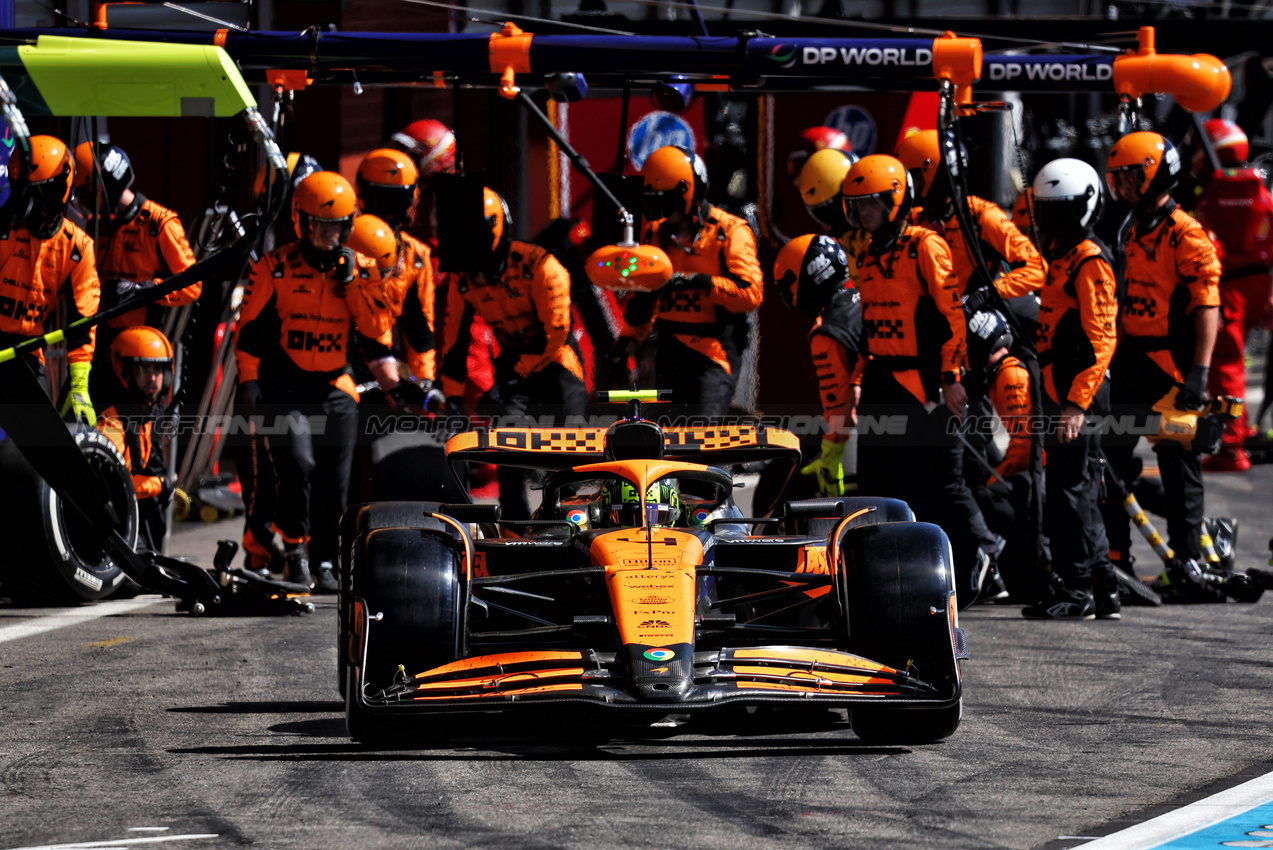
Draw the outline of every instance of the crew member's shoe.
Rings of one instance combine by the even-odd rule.
[[[320,594],[337,594],[339,591],[339,585],[333,573],[331,561],[322,561],[314,572],[313,576],[314,580],[313,592]]]
[[[309,570],[307,550],[304,543],[289,547],[285,552],[285,562],[284,577],[287,582],[309,588],[313,587],[313,579]]]
[[[1203,459],[1202,464],[1203,471],[1210,472],[1244,472],[1250,469],[1251,461],[1243,448],[1236,447],[1234,448],[1224,448],[1219,452]]]
[[[1107,576],[1094,575],[1093,582],[1094,609],[1096,618],[1114,620],[1121,619],[1121,604],[1118,580],[1112,572]]]
[[[1090,620],[1095,618],[1095,602],[1092,592],[1086,589],[1076,590],[1069,588],[1055,573],[1051,576],[1047,594],[1043,599],[1033,605],[1027,607],[1021,612],[1024,618],[1037,620]]]
[[[980,589],[976,601],[980,603],[989,602],[998,602],[1008,599],[1009,593],[996,565],[992,565],[983,573]]]

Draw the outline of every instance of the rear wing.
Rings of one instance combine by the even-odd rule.
[[[609,460],[606,450],[606,428],[581,427],[577,428],[510,428],[480,429],[459,434],[447,441],[446,452],[453,473],[460,481],[459,468],[461,463],[479,463],[557,471]],[[663,428],[664,459],[715,466],[764,461],[778,462],[785,471],[783,491],[800,463],[799,439],[789,431],[758,425],[745,425]]]
[[[577,428],[510,428],[480,429],[456,435],[446,442],[446,455],[453,464],[459,461],[555,470],[606,461],[606,428],[581,427]],[[788,431],[759,425],[735,425],[702,427],[663,427],[664,457],[671,460],[712,465],[783,459],[799,462],[799,440]]]

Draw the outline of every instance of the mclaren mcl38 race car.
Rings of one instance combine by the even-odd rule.
[[[941,528],[920,522],[902,501],[858,497],[787,502],[779,517],[744,517],[734,503],[731,467],[760,460],[799,466],[798,440],[789,432],[761,426],[666,428],[640,418],[639,401],[651,393],[609,393],[632,403],[632,416],[607,428],[493,429],[461,433],[447,441],[448,461],[515,465],[545,472],[541,504],[530,521],[501,521],[495,505],[382,502],[353,506],[342,519],[339,672],[351,737],[380,746],[444,738],[458,715],[578,706],[640,719],[769,707],[848,708],[854,734],[868,742],[924,743],[952,735],[961,718],[961,660],[966,657],[964,633],[959,629],[950,544]]]

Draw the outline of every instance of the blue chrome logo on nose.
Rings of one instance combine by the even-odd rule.
[[[644,657],[649,660],[654,661],[666,661],[675,657],[675,652],[667,649],[652,649],[644,652]]]

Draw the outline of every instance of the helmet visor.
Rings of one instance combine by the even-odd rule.
[[[325,252],[337,249],[341,243],[349,223],[349,219],[339,219],[335,220],[321,219],[311,217],[309,221],[309,231],[308,238],[310,242],[317,250]]]
[[[850,221],[845,210],[845,204],[838,194],[825,202],[815,206],[806,205],[806,209],[811,217],[816,221],[830,229],[831,233],[838,236],[850,227]]]
[[[654,221],[664,219],[676,212],[685,212],[685,193],[683,188],[660,191],[647,188],[643,194],[643,213],[646,221]]]
[[[1121,168],[1109,169],[1106,174],[1107,184],[1113,197],[1129,202],[1133,202],[1140,199],[1144,180],[1144,168],[1140,165],[1133,165]]]
[[[51,238],[57,231],[61,224],[66,206],[65,198],[66,184],[60,177],[31,185],[29,191],[32,206],[26,218],[28,229],[36,236],[42,239]]]
[[[851,226],[860,227],[870,232],[874,232],[890,220],[893,206],[891,191],[867,195],[855,196],[844,196],[844,207],[847,218]]]

